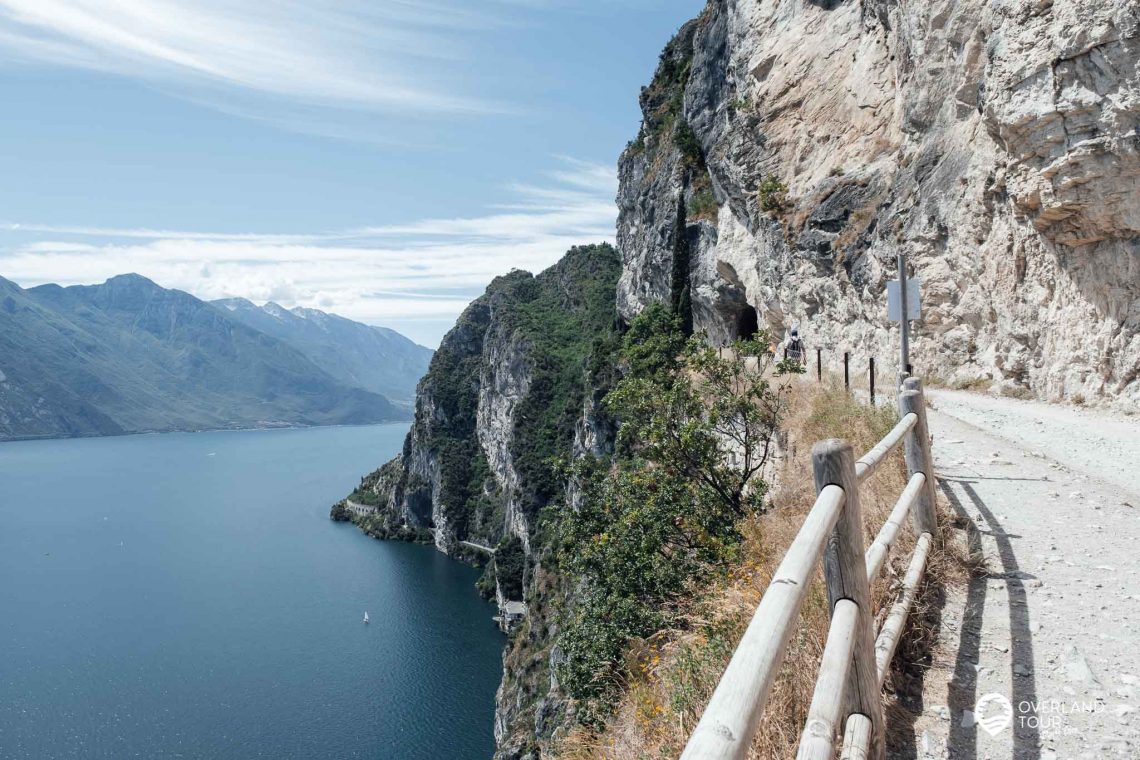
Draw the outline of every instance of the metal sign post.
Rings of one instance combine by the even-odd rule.
[[[901,249],[897,256],[898,278],[900,283],[900,311],[902,316],[900,320],[901,332],[901,338],[900,342],[901,348],[900,376],[899,380],[900,384],[910,375],[909,350],[909,319],[907,287],[901,285],[907,282],[907,269],[905,255]]]
[[[900,279],[887,282],[888,308],[888,320],[899,322],[901,335],[900,346],[900,368],[899,377],[900,383],[912,374],[909,359],[909,321],[920,318],[920,289],[921,281],[917,278],[908,278],[905,254],[900,251],[897,256],[898,274]],[[905,287],[900,285],[905,282]]]

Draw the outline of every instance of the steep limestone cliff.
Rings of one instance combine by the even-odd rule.
[[[553,459],[568,459],[585,451],[603,452],[612,442],[612,426],[599,411],[617,318],[615,296],[621,259],[610,245],[573,248],[559,263],[536,276],[518,270],[497,279],[466,310],[444,339],[418,389],[415,419],[400,456],[366,477],[348,499],[355,504],[377,507],[374,514],[356,517],[339,505],[332,512],[336,519],[353,519],[375,536],[433,541],[439,551],[480,562],[486,557],[473,544],[496,548],[481,587],[500,601],[526,601],[529,615],[508,646],[504,679],[497,701],[495,731],[502,757],[524,757],[535,745],[534,735],[549,731],[564,708],[550,673],[555,614],[553,600],[564,593],[561,581],[545,572],[539,515],[543,507],[567,502],[566,484],[557,474]]]
[[[591,357],[612,331],[616,319],[614,296],[620,261],[612,246],[602,245],[573,248],[559,263],[536,276],[518,269],[493,281],[485,293],[468,307],[442,342],[418,388],[415,417],[400,456],[365,478],[350,500],[379,507],[365,527],[381,535],[417,536],[429,531],[438,550],[462,556],[464,541],[492,546],[511,536],[520,541],[529,557],[538,511],[561,493],[564,486],[555,474],[550,459],[573,456],[576,437],[598,437],[584,412],[592,402]]]
[[[798,324],[810,345],[896,361],[898,338],[885,321],[885,281],[895,278],[895,252],[904,250],[923,284],[923,312],[911,358],[920,372],[956,381],[992,380],[1002,389],[1049,397],[1112,397],[1132,406],[1140,401],[1140,183],[1140,3],[1097,0],[942,0],[908,5],[891,0],[715,0],[668,45],[651,86],[642,90],[643,127],[621,158],[618,241],[624,264],[617,302],[626,319],[670,291],[680,196],[692,252],[690,274],[694,323],[716,340],[748,331],[754,319],[778,334]],[[709,211],[708,186],[717,206]]]

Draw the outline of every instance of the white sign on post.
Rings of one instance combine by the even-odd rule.
[[[908,278],[907,283],[907,321],[920,319],[920,292],[921,278]],[[901,322],[901,302],[899,280],[892,280],[887,282],[888,318],[890,322]]]

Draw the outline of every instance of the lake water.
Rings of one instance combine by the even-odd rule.
[[[501,673],[502,637],[490,621],[494,611],[472,588],[478,573],[426,547],[371,540],[351,525],[331,523],[327,508],[368,471],[400,450],[406,424],[369,427],[158,435],[0,444],[0,758],[7,760],[68,758],[321,759],[486,760],[492,753],[493,698]]]

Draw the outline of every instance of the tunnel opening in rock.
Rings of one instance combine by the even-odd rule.
[[[738,316],[736,329],[737,337],[746,340],[753,339],[759,331],[758,311],[750,305],[747,305]]]

